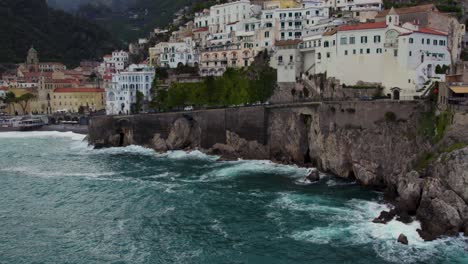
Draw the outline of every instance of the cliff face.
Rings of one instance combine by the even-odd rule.
[[[148,146],[158,151],[199,148],[211,153],[230,159],[242,158],[249,159],[270,159],[276,162],[312,166],[341,177],[353,179],[363,185],[383,190],[396,206],[396,213],[403,215],[414,215],[421,221],[423,229],[420,233],[422,237],[429,240],[444,235],[454,235],[461,231],[468,232],[468,147],[462,142],[468,142],[467,134],[468,120],[464,115],[456,115],[454,122],[437,147],[421,134],[421,119],[429,106],[420,102],[341,102],[337,103],[300,104],[244,109],[234,109],[187,113],[146,116],[108,118],[91,121],[89,142],[102,146],[137,144]],[[436,149],[440,149],[424,169],[415,170],[420,160]]]

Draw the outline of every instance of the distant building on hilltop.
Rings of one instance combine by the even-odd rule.
[[[18,69],[19,71],[28,72],[46,72],[61,71],[66,70],[66,66],[62,63],[52,62],[40,62],[37,50],[32,47],[31,47],[28,52],[27,58],[25,63],[20,65]]]

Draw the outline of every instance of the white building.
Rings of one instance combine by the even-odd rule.
[[[307,6],[309,7],[293,8],[279,9],[275,9],[273,13],[271,10],[264,11],[264,18],[274,22],[276,29],[279,33],[278,39],[280,40],[301,39],[308,29],[318,24],[321,20],[329,18],[329,9],[321,6]],[[271,23],[270,21],[265,23]],[[271,18],[272,15],[273,21]]]
[[[191,66],[195,66],[199,61],[197,52],[195,48],[195,42],[189,37],[184,39],[184,42],[164,42],[158,43],[155,47],[150,49],[150,61],[154,64],[160,67],[176,68],[180,65]]]
[[[131,113],[132,105],[136,103],[136,98],[137,90],[144,94],[144,100],[149,101],[151,100],[151,89],[152,83],[155,77],[155,71],[153,67],[149,67],[145,65],[141,65],[131,64],[127,71],[122,71],[112,75],[112,82],[106,89],[106,112],[108,115],[123,114],[127,114]]]
[[[213,6],[210,8],[209,15],[210,17],[208,22],[209,26],[210,33],[219,33],[224,32],[226,25],[235,22],[244,20],[253,17],[257,15],[261,12],[261,7],[256,5],[252,5],[249,0],[238,0],[240,1],[231,2],[223,4]],[[195,25],[198,21],[203,23],[206,20],[199,18],[201,19],[197,19]]]
[[[295,40],[290,40],[276,41],[275,46],[275,51],[270,61],[270,66],[277,69],[277,83],[294,83],[299,79],[302,66],[302,61],[298,46],[301,41],[297,39]]]
[[[321,40],[315,40],[318,46],[310,51],[315,53],[315,63],[314,67],[315,73],[326,73],[328,77],[334,77],[340,80],[341,84],[354,85],[361,83],[379,84],[384,87],[384,93],[390,95],[395,99],[412,99],[423,94],[429,87],[429,83],[439,80],[443,81],[445,76],[435,74],[436,65],[449,65],[451,61],[447,46],[447,34],[433,29],[421,27],[408,23],[400,25],[398,15],[393,11],[389,12],[385,22],[381,22],[339,26],[337,29],[324,33]]]
[[[201,12],[199,12],[195,13],[194,24],[195,28],[198,28],[209,27],[210,15],[210,11],[209,9],[205,9]]]
[[[115,51],[110,55],[108,55],[104,56],[103,61],[100,65],[98,70],[101,75],[103,75],[118,72],[123,70],[127,67],[129,60],[129,53],[125,51]]]

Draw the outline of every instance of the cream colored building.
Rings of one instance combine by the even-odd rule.
[[[58,88],[54,90],[51,95],[51,106],[53,112],[61,111],[72,112],[78,112],[80,107],[81,106],[90,111],[96,111],[105,109],[105,90],[98,88],[84,88]]]
[[[353,85],[363,83],[379,84],[384,87],[384,93],[390,95],[395,99],[412,99],[425,93],[429,87],[431,82],[444,81],[444,75],[437,75],[435,71],[436,65],[450,65],[451,61],[447,46],[448,42],[447,33],[407,23],[400,25],[399,16],[395,11],[389,11],[385,22],[368,23],[353,25],[345,25],[339,27],[334,31],[322,35],[321,45],[315,48],[315,73],[326,73],[328,77],[336,77],[342,84]]]
[[[221,76],[225,71],[228,67],[235,68],[239,68],[246,67],[250,66],[254,59],[257,53],[254,48],[244,48],[241,42],[235,44],[231,44],[216,46],[212,46],[205,49],[200,55],[200,61],[199,70],[201,76]]]

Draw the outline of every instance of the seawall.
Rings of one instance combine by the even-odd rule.
[[[387,198],[393,201],[398,209],[389,215],[399,214],[418,217],[424,229],[421,233],[424,238],[431,239],[444,235],[454,235],[464,231],[468,234],[468,195],[464,190],[468,189],[468,156],[461,154],[446,157],[438,154],[425,168],[416,170],[421,161],[438,146],[421,134],[421,119],[430,109],[429,104],[419,101],[406,102],[386,101],[352,101],[291,104],[207,110],[202,111],[123,116],[104,116],[91,119],[89,127],[89,142],[97,147],[124,146],[134,144],[145,146],[160,151],[198,148],[208,153],[220,155],[225,158],[268,159],[276,162],[316,167],[323,171],[332,173],[340,177],[353,179],[363,185],[384,190]],[[465,134],[468,122],[455,124],[442,142],[449,140],[451,144],[468,142]],[[444,178],[445,164],[454,159],[453,165],[463,175],[455,175],[448,181]],[[467,120],[460,115],[453,120]]]
[[[410,169],[412,165],[426,150],[430,149],[430,145],[418,136],[418,123],[421,113],[427,111],[428,105],[421,102],[372,102],[344,102],[310,103],[219,109],[201,111],[125,116],[105,116],[93,118],[89,126],[89,142],[97,147],[122,146],[135,144],[153,148],[158,151],[199,148],[207,152],[220,155],[226,158],[269,159],[276,162],[318,167],[319,169],[333,173],[341,177],[355,178],[363,184],[385,189],[388,183],[397,184],[394,176]]]

